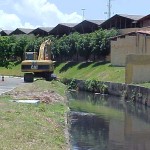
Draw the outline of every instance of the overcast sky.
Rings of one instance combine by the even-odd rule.
[[[0,0],[0,28],[2,29],[6,29],[27,28],[35,28],[44,26],[45,27],[53,27],[57,25],[59,23],[78,23],[82,21],[83,19],[83,12],[84,14],[84,19],[94,20],[94,19],[98,20],[102,20],[107,19],[107,15],[108,14],[104,13],[108,11],[107,5],[109,0],[73,0],[75,1],[69,0]],[[121,14],[142,15],[146,15],[150,13],[150,0],[113,0],[111,1],[112,5],[111,6],[112,16],[116,14]]]

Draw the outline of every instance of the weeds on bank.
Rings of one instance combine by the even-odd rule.
[[[64,132],[65,126],[65,114],[67,110],[67,107],[61,102],[53,103],[46,105],[48,104],[41,103],[36,105],[34,104],[23,104],[12,102],[10,101],[11,97],[7,95],[8,96],[4,95],[5,96],[0,96],[0,138],[1,140],[0,149],[15,150],[13,149],[20,150],[20,149],[27,150],[42,150],[40,149],[49,150],[49,149],[56,150],[60,150],[64,149],[65,150],[67,146]],[[30,85],[32,87],[36,86],[39,91],[39,89],[43,90],[53,88],[53,90],[57,90],[54,87],[55,87],[57,83],[62,88],[61,84],[55,82],[51,83],[45,81],[44,80],[45,84],[41,86],[41,85],[43,81],[38,81]],[[20,89],[25,90],[25,87]]]

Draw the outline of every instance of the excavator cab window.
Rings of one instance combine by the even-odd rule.
[[[25,55],[25,60],[37,60],[37,52],[26,52]]]

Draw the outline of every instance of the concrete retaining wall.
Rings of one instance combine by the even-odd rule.
[[[134,101],[132,102],[137,102],[143,104],[147,106],[150,106],[150,89],[148,88],[143,87],[135,85],[120,83],[104,82],[102,82],[98,81],[99,84],[99,82],[104,84],[107,85],[108,89],[108,93],[111,95],[122,97],[125,99],[130,100]],[[87,91],[87,88],[84,80],[75,80],[77,85],[78,89],[82,91]],[[93,91],[96,92],[98,91]],[[91,92],[93,92],[92,90]],[[88,90],[89,92],[89,89]]]

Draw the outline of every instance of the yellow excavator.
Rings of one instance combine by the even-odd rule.
[[[44,41],[41,45],[39,50],[39,54],[38,56],[37,52],[25,52],[25,59],[21,64],[21,71],[24,72],[24,82],[32,82],[34,81],[34,77],[40,77],[44,78],[48,81],[50,81],[52,79],[52,75],[54,71],[54,63],[51,58],[51,40],[47,39],[49,40]]]

